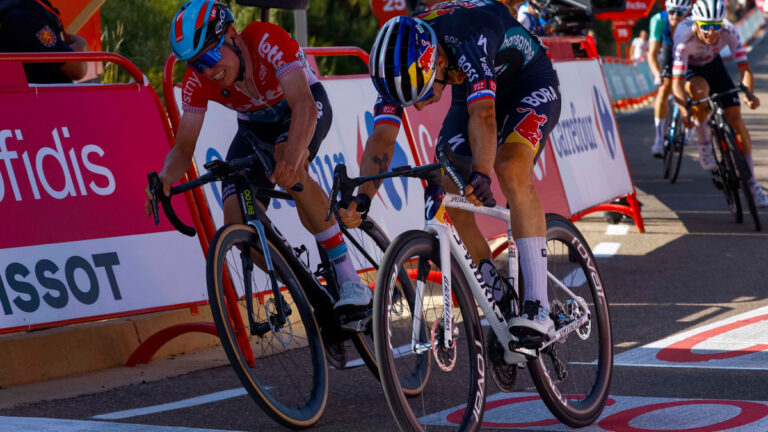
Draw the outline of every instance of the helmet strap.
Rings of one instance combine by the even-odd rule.
[[[245,74],[245,63],[243,55],[242,57],[242,52],[239,47],[226,41],[223,44],[231,49],[238,56],[239,60],[239,68],[238,75],[235,81],[243,81]]]

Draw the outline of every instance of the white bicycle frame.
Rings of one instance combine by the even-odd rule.
[[[507,364],[526,362],[526,357],[537,357],[537,351],[519,347],[513,351],[509,348],[510,342],[518,340],[509,333],[507,322],[493,298],[492,289],[484,282],[479,270],[472,260],[463,242],[454,228],[445,208],[455,208],[484,215],[505,221],[507,225],[509,275],[513,280],[511,285],[519,296],[518,279],[518,262],[516,254],[516,247],[511,230],[510,211],[501,207],[488,207],[476,206],[461,196],[444,192],[442,202],[434,202],[440,198],[426,193],[426,220],[424,230],[437,236],[440,247],[444,318],[443,341],[445,349],[451,347],[454,335],[452,310],[451,271],[451,255],[455,258],[469,284],[472,294],[504,349],[504,359]],[[584,312],[579,318],[556,331],[554,338],[543,345],[541,349],[555,342],[580,327],[590,319],[588,306],[582,298],[577,296],[552,274],[547,272],[548,279],[575,301]],[[418,344],[422,323],[421,313],[416,313],[413,318],[412,339],[412,351],[418,353],[422,353],[431,347],[431,342]],[[423,303],[424,285],[423,281],[417,281],[417,291],[415,300],[414,311],[420,311]],[[432,212],[434,206],[438,206],[437,210]]]

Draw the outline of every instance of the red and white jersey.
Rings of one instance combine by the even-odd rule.
[[[182,85],[182,110],[201,113],[206,111],[208,101],[215,101],[239,113],[237,117],[248,120],[268,121],[277,120],[288,108],[280,82],[286,75],[297,69],[303,69],[310,85],[318,81],[297,41],[288,33],[280,27],[270,23],[257,21],[249,24],[239,35],[247,49],[252,64],[253,78],[259,96],[254,97],[240,90],[237,85],[224,87],[207,78],[192,68],[187,68]]]
[[[674,34],[673,43],[674,48],[673,77],[685,77],[688,66],[701,66],[714,60],[725,46],[729,47],[734,60],[738,64],[745,63],[748,59],[737,29],[730,21],[725,20],[718,42],[713,45],[706,45],[696,37],[696,23],[692,20],[688,19],[678,25]]]

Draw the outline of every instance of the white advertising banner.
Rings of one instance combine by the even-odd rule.
[[[626,194],[633,193],[633,187],[626,162],[620,137],[601,69],[597,60],[591,61],[569,61],[555,62],[554,65],[559,77],[562,97],[562,109],[559,121],[550,135],[552,146],[571,213],[574,214]]]
[[[332,79],[322,81],[329,96],[333,114],[333,121],[328,135],[321,145],[316,157],[310,164],[310,174],[328,194],[332,185],[333,171],[337,164],[345,162],[350,177],[357,176],[366,139],[373,129],[373,118],[372,109],[377,95],[369,77],[343,79]],[[384,181],[372,203],[370,215],[391,238],[406,230],[423,227],[423,189],[419,180],[398,178]],[[236,113],[212,101],[209,106],[195,152],[195,160],[202,175],[204,163],[214,159],[225,159],[228,148],[237,130]],[[293,246],[306,245],[310,253],[310,268],[315,268],[319,260],[314,239],[301,224],[294,203],[281,200],[272,200],[268,209],[268,215]],[[220,182],[205,185],[205,194],[216,226],[220,227],[223,222]],[[414,165],[414,158],[401,128],[390,167]],[[180,89],[176,87],[176,103],[180,106]],[[325,212],[325,208],[319,208],[318,212]]]

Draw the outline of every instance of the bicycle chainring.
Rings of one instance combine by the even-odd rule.
[[[448,372],[452,371],[455,365],[457,356],[457,350],[456,337],[459,329],[454,325],[454,336],[449,347],[444,347],[444,330],[443,319],[442,317],[435,321],[432,327],[431,337],[432,343],[432,351],[437,364],[443,371]]]
[[[276,303],[274,299],[270,299],[265,302],[265,307],[268,319],[269,326],[274,336],[283,346],[287,346],[292,343],[294,338],[293,336],[292,325],[289,319],[286,319],[286,321],[282,326],[278,328],[276,323],[277,319]]]
[[[488,332],[486,339],[486,356],[493,379],[498,388],[504,392],[513,392],[518,368],[517,364],[507,364],[504,360],[504,349],[498,339],[492,328]]]

